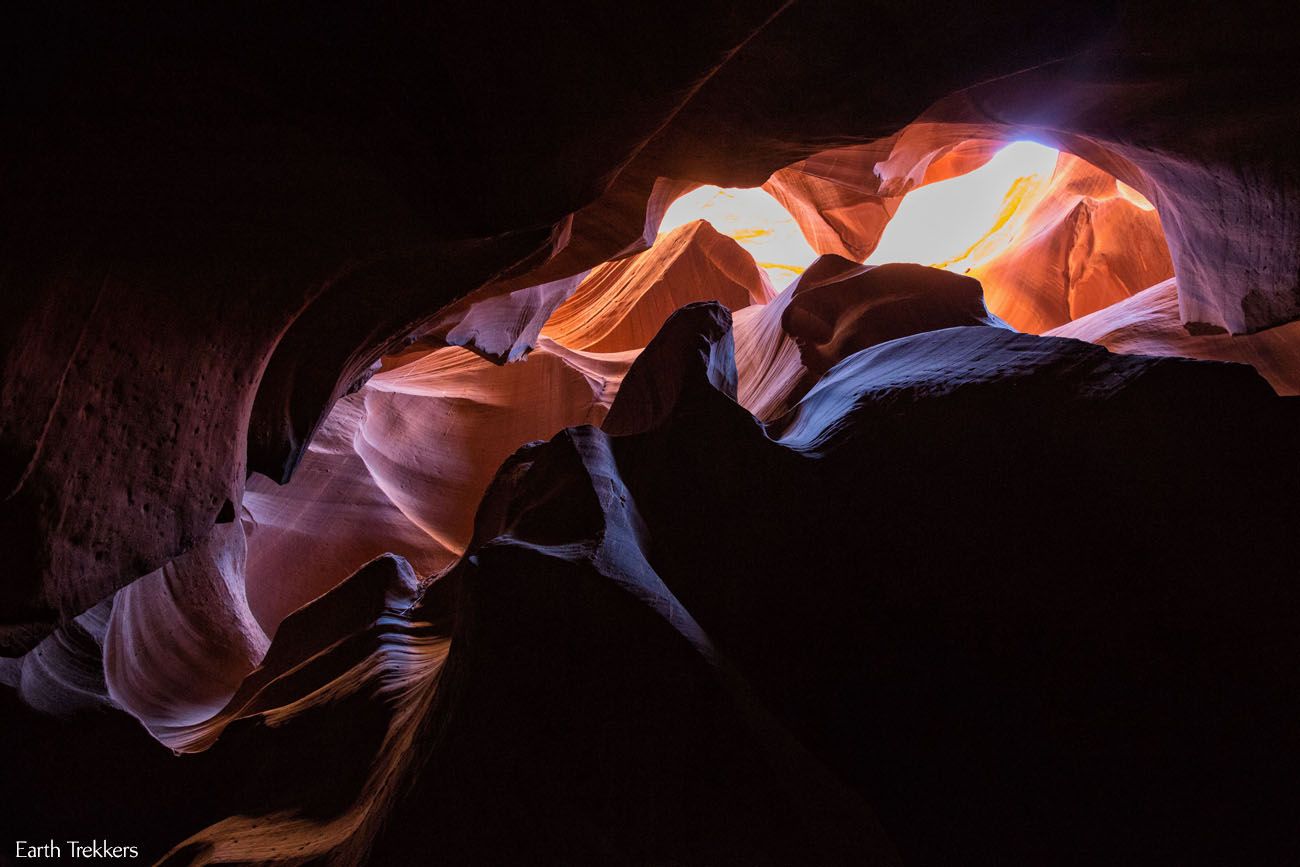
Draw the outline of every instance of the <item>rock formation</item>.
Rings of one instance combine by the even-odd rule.
[[[1130,298],[1052,330],[1050,334],[1086,340],[1105,346],[1115,352],[1148,355],[1172,355],[1250,364],[1282,395],[1300,395],[1300,325],[1292,323],[1249,335],[1232,336],[1220,333],[1189,333],[1179,320],[1177,288],[1173,279],[1158,283]]]
[[[540,334],[570,348],[592,352],[614,352],[643,349],[673,311],[705,294],[735,310],[768,302],[774,293],[752,258],[732,240],[720,235],[708,222],[698,221],[680,227],[642,254],[601,265],[579,284],[574,294],[554,312]]]
[[[1123,193],[1123,187],[1113,178],[1078,158],[1062,155],[1048,191],[1031,211],[1015,239],[992,258],[965,271],[983,284],[990,308],[1020,330],[1038,334],[1104,308],[1170,277],[1172,268],[1157,214],[1140,196]]]
[[[1300,687],[1289,507],[1300,488],[1293,446],[1300,427],[1300,206],[1289,35],[1269,8],[937,3],[926,11],[839,2],[537,5],[489,2],[456,9],[152,13],[90,6],[6,10],[3,205],[0,282],[0,522],[8,567],[0,588],[0,852],[23,840],[110,839],[160,863],[1095,864],[1291,864],[1300,845],[1288,808],[1300,795],[1291,695]],[[961,274],[912,264],[864,265],[906,194],[974,170],[1023,137],[1061,149],[1056,174]],[[741,247],[702,222],[657,235],[668,204],[697,185],[763,186],[789,210],[821,257],[780,294]]]

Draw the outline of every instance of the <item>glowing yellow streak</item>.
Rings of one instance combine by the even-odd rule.
[[[764,262],[758,262],[758,267],[768,270],[776,269],[790,272],[796,275],[802,274],[806,269],[802,267],[776,263]]]
[[[738,242],[742,242],[759,238],[773,235],[772,229],[755,228],[738,230],[729,233],[727,235]]]

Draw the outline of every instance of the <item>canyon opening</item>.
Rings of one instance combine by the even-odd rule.
[[[95,857],[165,864],[1287,864],[1300,857],[1290,806],[1300,800],[1293,702],[1300,680],[1291,508],[1300,492],[1300,202],[1289,45],[1270,16],[1244,7],[1186,10],[1131,5],[939,4],[923,33],[910,11],[829,0],[747,4],[496,4],[468,9],[260,11],[247,17],[48,7],[6,23],[25,42],[9,53],[0,291],[4,580],[0,587],[0,862]]]

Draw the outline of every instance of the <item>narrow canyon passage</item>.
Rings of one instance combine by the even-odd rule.
[[[472,533],[474,511],[501,462],[527,442],[546,439],[563,427],[602,422],[627,368],[676,308],[693,302],[717,301],[733,311],[741,404],[767,422],[789,406],[836,360],[883,339],[945,324],[908,319],[895,334],[872,333],[873,326],[923,306],[925,294],[962,283],[907,270],[909,287],[885,276],[882,282],[833,254],[816,268],[833,270],[830,281],[802,279],[818,257],[795,218],[761,187],[741,191],[701,186],[671,203],[650,250],[603,264],[592,270],[542,326],[537,347],[525,358],[500,368],[460,348],[406,352],[337,404],[287,486],[254,478],[245,497],[249,607],[269,635],[284,617],[384,552],[400,553],[422,574],[439,573],[463,553]],[[1138,194],[1087,163],[1040,145],[966,142],[928,169],[926,185],[901,197],[867,264],[915,263],[977,278],[991,313],[1019,330],[1035,333],[1081,318],[1172,277],[1172,267],[1154,209]],[[839,332],[827,358],[808,371],[809,339],[825,340],[805,330],[812,324]],[[969,286],[970,317],[950,324],[983,322],[978,287]]]
[[[934,7],[944,25],[921,40],[909,15],[829,0],[648,10],[625,5],[526,10],[492,2],[475,10],[170,19],[50,10],[8,30],[33,34],[1,116],[14,144],[0,257],[4,581],[0,586],[0,858],[60,864],[84,840],[132,862],[170,864],[1287,864],[1300,855],[1290,804],[1300,798],[1300,745],[1291,708],[1300,680],[1300,594],[1289,555],[1300,427],[1300,202],[1286,41],[1250,10],[1043,9],[1017,2]]]

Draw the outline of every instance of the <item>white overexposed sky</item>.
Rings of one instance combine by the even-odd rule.
[[[963,260],[962,255],[985,236],[999,219],[1018,180],[1027,179],[1020,188],[1026,200],[1020,202],[1019,217],[1027,216],[1031,199],[1043,192],[1054,171],[1058,155],[1058,150],[1033,142],[1021,141],[1006,146],[984,165],[969,173],[912,190],[903,199],[867,263],[910,262],[928,265],[945,265],[959,272],[976,263]]]
[[[734,239],[755,258],[779,292],[791,282],[817,257],[792,217],[775,198],[760,188],[727,189],[705,185],[672,202],[658,231],[663,234],[698,219],[708,220],[718,232]]]
[[[884,232],[877,250],[865,261],[869,263],[904,262],[945,266],[960,272],[976,262],[962,258],[1005,214],[1015,195],[1024,205],[1044,190],[1054,171],[1058,152],[1044,145],[1022,140],[1004,147],[987,164],[965,175],[918,188],[907,194]],[[730,189],[704,185],[673,202],[660,226],[660,235],[700,218],[709,221],[718,232],[733,238],[756,259],[778,291],[786,287],[817,257],[790,214],[769,194],[760,188]],[[1015,224],[1002,226],[1003,236],[1014,232]],[[1022,220],[1027,213],[1027,206],[1015,211]]]

